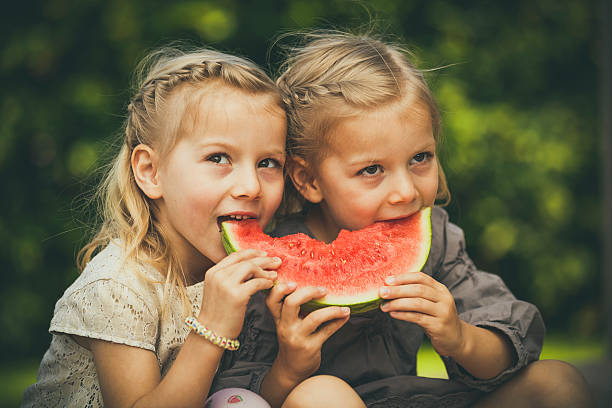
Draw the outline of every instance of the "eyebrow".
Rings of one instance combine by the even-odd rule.
[[[195,148],[219,148],[225,150],[231,150],[236,149],[239,145],[233,145],[226,142],[222,140],[213,140],[209,141],[198,141]],[[266,154],[282,156],[285,157],[286,153],[284,149],[270,149]]]
[[[371,156],[367,153],[353,160],[348,162],[348,165],[352,166],[357,165],[371,164],[379,162],[384,160],[375,156]],[[436,146],[435,142],[433,143],[427,143],[414,150],[415,154],[428,150],[435,150]]]

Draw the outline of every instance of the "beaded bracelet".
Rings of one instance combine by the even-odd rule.
[[[222,348],[232,351],[234,351],[238,349],[240,345],[239,341],[236,339],[231,339],[221,336],[217,335],[209,329],[199,323],[195,317],[190,316],[185,319],[185,324],[193,330],[197,334],[203,337],[214,344]]]

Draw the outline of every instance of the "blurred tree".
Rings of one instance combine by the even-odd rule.
[[[55,301],[77,274],[73,257],[91,232],[96,207],[85,199],[95,186],[100,168],[113,151],[129,94],[130,73],[146,50],[180,38],[247,56],[274,71],[279,63],[278,47],[268,56],[268,50],[279,33],[313,27],[366,27],[373,22],[378,31],[413,48],[418,67],[428,69],[455,64],[426,74],[443,110],[445,143],[441,151],[454,198],[449,210],[453,220],[465,229],[470,253],[481,268],[501,275],[517,296],[538,304],[552,330],[571,330],[573,334],[601,334],[600,255],[600,196],[598,185],[596,78],[596,30],[594,1],[519,0],[515,2],[393,0],[351,1],[347,0],[189,1],[98,1],[37,0],[6,6],[0,20],[0,75],[4,86],[0,102],[0,164],[5,199],[0,201],[0,263],[4,281],[0,289],[0,346],[3,361],[41,356],[49,341],[47,330]]]

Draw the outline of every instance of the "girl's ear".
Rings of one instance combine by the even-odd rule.
[[[303,158],[296,156],[292,156],[288,162],[287,172],[292,181],[293,184],[298,192],[308,201],[314,203],[318,203],[322,201],[323,197],[316,178],[312,170]]]
[[[162,197],[162,190],[158,175],[158,155],[151,147],[144,144],[139,144],[134,149],[131,156],[131,167],[137,184],[146,196],[152,199],[158,199]]]

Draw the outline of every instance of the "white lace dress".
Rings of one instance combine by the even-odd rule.
[[[190,331],[183,323],[183,307],[179,296],[168,296],[167,311],[162,321],[163,276],[153,267],[124,262],[119,246],[112,243],[91,260],[83,272],[65,292],[56,304],[49,331],[52,335],[51,343],[41,362],[36,383],[25,389],[22,407],[102,407],[103,403],[92,353],[75,342],[71,334],[124,344],[149,350],[155,353],[163,376],[167,372]],[[186,288],[193,307],[192,313],[197,316],[201,303],[203,282]]]

